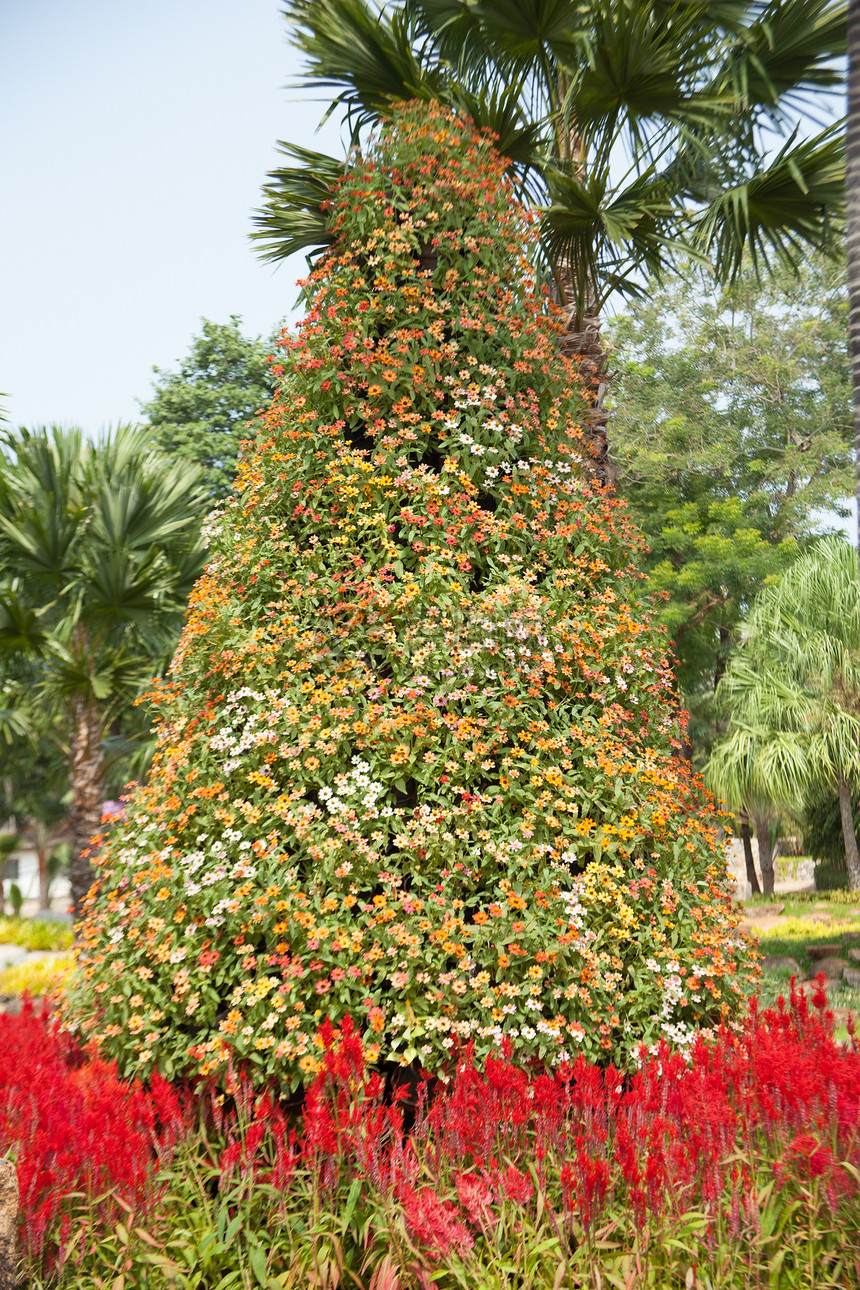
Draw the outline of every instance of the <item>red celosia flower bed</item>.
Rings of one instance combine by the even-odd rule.
[[[19,1015],[0,1015],[0,1152],[16,1159],[20,1197],[20,1227],[23,1253],[29,1257],[42,1255],[49,1232],[63,1247],[74,1235],[65,1201],[73,1192],[103,1199],[98,1216],[108,1225],[118,1213],[115,1195],[140,1208],[152,1200],[156,1161],[165,1156],[187,1125],[179,1099],[168,1083],[156,1075],[148,1089],[120,1079],[114,1064],[84,1055],[73,1038],[51,1021],[46,1006],[39,1013],[27,1002]]]
[[[214,1089],[193,1099],[179,1097],[157,1077],[149,1090],[122,1082],[111,1065],[86,1056],[41,1013],[0,1018],[0,1150],[15,1154],[20,1178],[22,1250],[27,1258],[54,1260],[75,1237],[83,1213],[78,1192],[100,1203],[85,1210],[93,1229],[78,1245],[78,1260],[99,1241],[95,1226],[111,1223],[117,1198],[148,1217],[150,1231],[169,1230],[172,1220],[163,1164],[171,1156],[175,1180],[184,1147],[193,1142],[195,1161],[205,1154],[213,1194],[231,1195],[234,1210],[264,1202],[270,1214],[306,1213],[310,1205],[337,1213],[359,1187],[364,1205],[396,1212],[406,1239],[428,1265],[447,1259],[475,1259],[505,1210],[548,1216],[565,1251],[589,1241],[602,1220],[623,1208],[637,1229],[696,1210],[734,1235],[757,1224],[765,1171],[777,1192],[815,1185],[835,1224],[859,1198],[860,1048],[836,1044],[823,993],[812,1001],[792,991],[790,1004],[759,1014],[753,1005],[743,1028],[722,1031],[715,1043],[696,1041],[686,1059],[664,1046],[631,1075],[580,1060],[551,1074],[525,1071],[504,1059],[492,1059],[479,1071],[465,1050],[446,1083],[424,1081],[408,1114],[415,1121],[404,1131],[405,1098],[386,1096],[383,1078],[366,1070],[361,1040],[351,1024],[324,1027],[325,1065],[307,1094],[301,1120],[238,1076],[226,1101]]]

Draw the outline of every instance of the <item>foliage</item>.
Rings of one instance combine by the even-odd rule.
[[[836,936],[860,936],[860,919],[846,915],[839,920],[838,926],[829,921],[825,922],[812,915],[807,916],[784,918],[779,924],[763,930],[760,934],[763,939],[771,937],[800,941],[806,944],[818,940],[822,941],[831,940]]]
[[[155,368],[154,393],[141,407],[158,450],[173,462],[190,461],[201,469],[213,499],[224,499],[232,488],[241,441],[249,435],[249,426],[258,411],[272,400],[275,374],[268,363],[276,337],[268,341],[243,336],[240,317],[232,315],[228,324],[217,324],[203,318],[200,334],[192,339],[190,350],[175,372]]]
[[[25,708],[18,707],[18,714],[26,712],[27,721],[22,723],[17,736],[0,742],[0,783],[2,789],[2,813],[5,818],[14,820],[18,829],[35,850],[39,869],[39,896],[41,909],[49,908],[51,882],[60,870],[67,867],[69,845],[61,841],[62,829],[70,808],[69,782],[67,760],[62,751],[63,734],[58,714],[38,711],[29,702]],[[33,682],[32,659],[19,657],[15,662],[5,658],[5,684],[10,702],[21,696],[23,687]]]
[[[83,844],[99,825],[106,774],[106,739],[117,731],[141,735],[146,728],[133,706],[151,675],[168,660],[177,638],[187,595],[202,566],[204,546],[200,535],[202,489],[197,471],[186,463],[172,464],[152,451],[145,434],[122,425],[98,443],[88,443],[79,430],[56,427],[17,431],[6,438],[8,453],[0,462],[0,649],[8,661],[5,693],[24,719],[32,741],[56,739],[65,757],[72,798],[73,891],[78,901],[90,884],[78,861]]]
[[[9,899],[13,914],[16,917],[20,916],[21,910],[23,903],[23,894],[19,886],[16,882],[11,882],[9,890]]]
[[[846,348],[847,305],[844,264],[810,256],[797,273],[779,269],[758,285],[748,261],[736,284],[721,288],[709,274],[690,265],[612,321],[613,367],[612,460],[618,472],[618,487],[649,546],[644,562],[652,592],[667,595],[661,618],[672,639],[684,703],[691,711],[690,732],[699,754],[706,753],[714,736],[713,692],[736,641],[738,624],[758,591],[781,574],[808,541],[822,510],[837,508],[852,488],[851,436],[852,430],[851,379]]]
[[[318,1019],[358,1016],[381,1060],[438,1067],[457,1040],[470,1036],[481,1060],[507,1037],[517,1054],[560,1061],[575,1050],[620,1060],[665,1033],[684,1039],[737,1007],[746,960],[714,819],[672,748],[677,723],[663,638],[637,603],[636,543],[620,503],[590,486],[576,417],[581,404],[570,364],[556,355],[557,317],[533,291],[520,254],[528,227],[490,143],[451,118],[412,105],[333,196],[331,216],[340,241],[309,283],[310,311],[262,433],[241,464],[242,490],[212,535],[212,564],[194,592],[191,615],[161,704],[160,748],[151,776],[98,858],[100,884],[81,938],[81,979],[68,1015],[127,1071],[224,1070],[231,1055],[250,1059],[259,1078],[295,1086],[319,1068]]]
[[[811,902],[815,903],[822,902],[835,905],[846,904],[858,906],[858,894],[845,891],[833,891],[822,893],[802,891],[804,892],[791,892],[785,899],[792,903],[796,902],[805,903]]]
[[[11,996],[22,996],[26,994],[32,997],[53,996],[61,991],[74,965],[72,954],[59,954],[37,959],[28,959],[13,965],[0,972],[0,994]]]
[[[322,1028],[323,1063],[297,1122],[266,1093],[258,1097],[243,1076],[232,1074],[230,1100],[203,1088],[196,1103],[156,1083],[151,1094],[118,1083],[113,1068],[85,1058],[30,1014],[0,1020],[0,1149],[15,1150],[22,1182],[22,1268],[31,1286],[186,1288],[208,1285],[270,1288],[343,1285],[410,1290],[506,1287],[695,1286],[725,1290],[769,1283],[818,1290],[853,1283],[860,1253],[858,1116],[860,1112],[860,1051],[835,1043],[823,992],[815,991],[815,1010],[793,989],[789,1003],[759,1015],[755,1007],[737,1030],[722,1029],[712,1045],[697,1039],[686,1061],[663,1044],[629,1078],[579,1059],[553,1073],[527,1073],[501,1056],[477,1069],[468,1050],[459,1056],[446,1083],[420,1085],[412,1130],[404,1122],[405,1103],[385,1096],[383,1080],[369,1072],[355,1031]]]
[[[0,944],[13,944],[25,947],[29,951],[56,951],[70,948],[74,939],[72,929],[59,923],[38,919],[26,919],[0,918]]]
[[[802,800],[819,785],[835,786],[846,801],[843,830],[850,887],[860,888],[860,862],[850,811],[850,786],[860,782],[860,587],[856,551],[839,537],[822,538],[775,583],[758,594],[742,628],[742,642],[719,685],[718,700],[732,720],[727,735],[715,748],[706,772],[711,786],[733,803],[756,797],[791,802]]]
[[[803,822],[804,834],[811,857],[820,864],[845,872],[846,866],[844,839],[841,822],[839,801],[837,793],[820,789],[808,797],[804,807]],[[860,790],[853,792],[852,803],[855,831],[860,831]]]
[[[845,48],[845,6],[812,0],[774,0],[770,3],[644,5],[631,0],[583,4],[520,0],[517,4],[459,0],[412,0],[376,6],[364,0],[292,0],[286,10],[294,41],[308,61],[303,83],[334,93],[357,139],[363,127],[391,115],[402,100],[437,101],[493,133],[512,173],[540,208],[542,239],[549,261],[558,271],[579,326],[615,289],[639,294],[643,272],[654,273],[679,246],[693,246],[715,260],[721,275],[734,275],[746,247],[756,262],[796,260],[810,243],[819,244],[840,222],[844,205],[844,144],[840,123],[805,141],[792,133],[810,99],[837,90],[845,79],[839,60]],[[300,247],[326,246],[334,234],[320,214],[323,182],[340,164],[331,158],[282,144],[286,158],[299,163],[271,173],[256,235],[267,257],[278,259]],[[786,143],[774,154],[774,137]]]
[[[96,1058],[86,1058],[70,1037],[62,1034],[44,1007],[38,1014],[28,1002],[18,1015],[0,1015],[0,1147],[7,1156],[13,1151],[19,1179],[20,1254],[54,1280],[76,1245],[87,1243],[88,1233],[81,1223],[80,1207],[72,1223],[68,1202],[74,1196],[90,1204],[108,1229],[116,1224],[129,1205],[145,1206],[153,1197],[153,1168],[159,1147],[167,1165],[169,1146],[181,1128],[180,1106],[174,1094],[156,1077],[149,1092],[119,1079],[114,1068]]]

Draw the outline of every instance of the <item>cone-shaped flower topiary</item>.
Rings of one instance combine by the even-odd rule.
[[[664,642],[637,601],[636,542],[621,504],[591,486],[578,418],[585,409],[570,368],[557,354],[558,320],[530,277],[531,228],[489,139],[423,104],[406,108],[332,197],[330,215],[340,239],[306,286],[310,312],[281,369],[281,389],[243,460],[237,496],[214,526],[212,549],[161,704],[160,746],[150,777],[101,851],[69,1014],[127,1071],[218,1071],[232,1054],[287,1088],[318,1068],[320,1023],[350,1014],[364,1031],[371,1057],[438,1067],[456,1041],[471,1040],[479,1058],[509,1038],[515,1054],[556,1062],[579,1052],[621,1060],[665,1034],[680,1039],[735,1009],[743,952],[713,825],[671,748],[677,721]]]

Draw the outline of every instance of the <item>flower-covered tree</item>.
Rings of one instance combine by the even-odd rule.
[[[637,602],[636,539],[621,504],[596,488],[577,418],[583,404],[573,366],[558,357],[559,316],[535,290],[522,250],[531,220],[514,199],[492,141],[439,109],[409,105],[335,190],[328,213],[338,240],[305,286],[310,309],[284,368],[283,383],[241,464],[238,494],[215,523],[211,555],[161,702],[161,745],[150,777],[103,849],[80,948],[80,976],[68,1014],[127,1070],[218,1071],[232,1056],[287,1087],[319,1068],[321,1022],[352,1016],[364,1032],[370,1058],[438,1068],[457,1041],[472,1041],[479,1059],[509,1038],[516,1055],[556,1062],[580,1051],[621,1060],[665,1034],[681,1040],[733,1010],[745,964],[713,821],[672,747],[678,724],[663,637]]]

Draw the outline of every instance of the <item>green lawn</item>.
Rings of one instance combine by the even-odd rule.
[[[757,911],[768,906],[783,906],[782,916],[786,921],[773,927],[757,931],[761,952],[769,958],[788,957],[795,959],[800,968],[800,980],[814,976],[817,966],[809,954],[809,946],[839,944],[841,956],[847,958],[847,949],[860,949],[860,896],[856,893],[819,893],[790,893],[785,895],[757,896],[743,903],[747,915],[754,917]],[[764,970],[761,985],[757,993],[762,1006],[772,1006],[781,994],[787,996],[791,969]],[[846,1008],[860,1014],[860,989],[841,984],[827,996],[832,1008]],[[838,1038],[847,1038],[847,1031],[841,1026],[837,1032]]]

